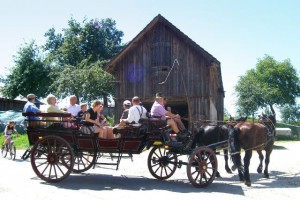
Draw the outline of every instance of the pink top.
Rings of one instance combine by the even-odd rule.
[[[164,107],[164,106],[160,104],[159,104],[156,100],[152,106],[151,111],[151,116],[161,116],[162,121],[163,120],[166,120],[166,115],[167,111]]]

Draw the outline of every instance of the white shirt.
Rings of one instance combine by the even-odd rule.
[[[142,118],[146,118],[146,116],[147,110],[142,106],[139,105],[135,105],[129,108],[128,118],[127,119],[129,123],[133,122],[138,123],[139,119]]]
[[[75,105],[69,105],[67,108],[67,112],[72,114],[73,116],[77,116],[78,113],[81,109],[79,105],[77,104],[73,104]]]

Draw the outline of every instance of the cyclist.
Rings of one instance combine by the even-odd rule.
[[[2,145],[2,149],[4,148],[6,144],[10,143],[11,139],[11,137],[12,133],[16,133],[16,134],[18,138],[18,133],[14,126],[15,122],[14,121],[10,121],[8,125],[6,127],[4,131],[4,137],[6,138],[3,144]]]

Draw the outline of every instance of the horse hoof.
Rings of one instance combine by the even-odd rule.
[[[266,178],[269,178],[269,174],[264,174],[265,179]]]
[[[260,175],[262,173],[262,169],[260,168],[258,168],[257,171]]]
[[[229,168],[229,170],[226,170],[228,174],[232,174],[232,172]]]
[[[217,178],[221,178],[221,176],[219,172],[217,172],[216,175]]]
[[[232,171],[235,171],[236,170],[236,166],[234,164],[231,168]]]
[[[251,186],[251,182],[249,181],[245,181],[245,185],[249,187]]]

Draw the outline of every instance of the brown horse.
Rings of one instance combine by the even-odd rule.
[[[259,123],[241,122],[237,124],[234,128],[230,129],[229,134],[229,149],[234,166],[238,169],[239,177],[241,181],[245,181],[246,186],[251,186],[251,182],[250,178],[249,171],[250,160],[252,156],[252,150],[255,150],[259,153],[260,163],[257,169],[257,173],[262,173],[262,164],[264,157],[261,150],[265,150],[266,153],[264,175],[267,178],[269,178],[268,167],[270,159],[270,155],[272,151],[274,142],[275,132],[275,128],[276,120],[274,116],[270,116],[268,117],[264,115],[259,118]],[[242,165],[240,153],[241,147],[245,152],[244,161],[244,165]]]

